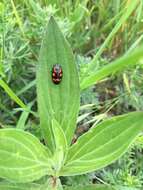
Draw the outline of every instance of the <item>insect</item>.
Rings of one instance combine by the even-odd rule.
[[[59,84],[60,83],[62,79],[63,73],[61,65],[57,64],[55,64],[54,66],[53,64],[52,73],[52,80],[54,84]]]

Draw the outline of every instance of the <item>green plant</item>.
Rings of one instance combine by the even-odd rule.
[[[141,189],[143,185],[143,180],[142,182],[143,176],[142,166],[143,162],[142,157],[143,143],[142,139],[143,141],[142,135],[141,135],[137,137],[135,141],[125,154],[113,164],[94,173],[93,177],[95,180],[97,175],[99,179],[103,180],[104,183],[108,183],[112,185],[125,186],[129,188],[136,188]]]
[[[112,118],[105,121],[92,128],[78,139],[77,143],[71,145],[72,138],[75,130],[77,117],[79,109],[80,93],[78,74],[71,50],[67,42],[60,31],[53,17],[51,17],[43,39],[42,45],[40,53],[39,63],[37,67],[37,89],[40,125],[45,143],[45,145],[41,144],[38,139],[29,133],[19,129],[0,129],[0,177],[5,178],[12,182],[2,182],[0,185],[3,189],[24,189],[30,189],[63,189],[59,177],[62,176],[78,175],[90,172],[104,167],[120,157],[127,149],[138,134],[143,128],[143,112],[134,112]],[[99,80],[124,67],[124,62],[135,64],[141,57],[142,48],[120,59],[103,68],[101,71],[97,71],[92,79],[88,77],[81,86],[83,89],[94,84]],[[61,64],[63,71],[63,77],[62,81],[59,85],[55,85],[52,81],[51,76],[51,69],[54,64]],[[23,183],[29,183],[48,175],[49,176],[44,184],[27,184],[27,188]],[[84,189],[90,189],[95,188],[92,186],[88,186]],[[107,185],[106,187],[96,188],[99,189],[108,189]]]

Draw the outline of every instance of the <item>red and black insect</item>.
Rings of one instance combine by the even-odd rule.
[[[60,83],[62,79],[63,73],[61,65],[57,64],[55,64],[54,66],[53,64],[52,73],[52,80],[54,84],[59,84]]]

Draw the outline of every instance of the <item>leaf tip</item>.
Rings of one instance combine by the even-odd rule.
[[[51,23],[55,23],[56,22],[54,16],[52,14],[49,19],[49,25]]]

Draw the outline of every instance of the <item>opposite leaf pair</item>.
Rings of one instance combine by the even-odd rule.
[[[29,133],[16,129],[4,129],[0,130],[0,177],[5,178],[11,180],[15,182],[20,182],[25,183],[34,181],[45,175],[55,176],[57,177],[62,176],[66,176],[82,174],[90,172],[96,170],[105,166],[109,164],[118,158],[123,154],[139,132],[143,129],[143,112],[134,112],[121,116],[115,117],[103,122],[96,127],[88,131],[85,135],[81,136],[75,144],[68,148],[65,136],[63,131],[59,124],[55,121],[53,122],[55,141],[56,148],[53,155],[51,153],[49,149],[41,144],[38,139]]]
[[[67,176],[87,173],[103,167],[109,164],[118,158],[123,154],[139,132],[143,129],[143,112],[135,112],[113,118],[103,122],[94,128],[92,128],[85,134],[81,136],[75,144],[71,146],[71,141],[76,127],[77,117],[79,109],[80,95],[79,80],[76,66],[74,62],[73,56],[68,44],[64,38],[53,18],[51,18],[49,22],[45,36],[42,44],[37,72],[37,85],[38,103],[40,119],[40,124],[43,134],[43,136],[47,146],[42,145],[37,138],[29,133],[16,129],[4,129],[0,130],[0,177],[5,178],[14,182],[18,182],[25,183],[34,181],[46,175],[52,176],[56,178],[60,176]],[[51,79],[51,71],[53,67],[57,63],[61,65],[63,70],[63,77],[61,82],[57,85],[54,84]]]

